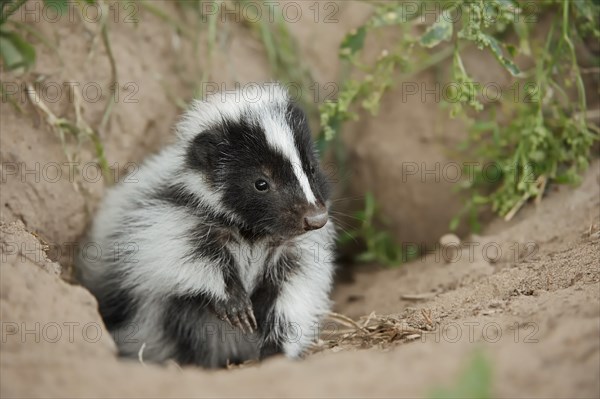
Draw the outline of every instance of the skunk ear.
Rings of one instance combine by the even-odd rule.
[[[187,159],[189,166],[207,173],[212,176],[212,173],[216,168],[218,164],[219,150],[218,145],[224,141],[223,133],[218,130],[208,130],[198,134],[192,141],[187,154]]]

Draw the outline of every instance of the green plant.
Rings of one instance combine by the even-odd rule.
[[[365,206],[363,210],[356,212],[354,216],[360,223],[359,227],[347,231],[343,231],[339,238],[339,244],[346,244],[352,241],[361,240],[365,245],[366,249],[355,258],[360,262],[377,262],[389,266],[394,266],[414,258],[419,254],[415,246],[407,246],[405,251],[399,246],[394,241],[390,234],[377,227],[377,218],[378,208],[372,193],[368,192],[365,196]]]
[[[529,34],[524,32],[531,27],[526,25],[516,30],[519,34],[523,51],[527,50],[535,64],[530,70],[519,74],[516,84],[523,88],[521,97],[507,103],[490,106],[494,112],[499,112],[502,106],[508,109],[512,117],[510,122],[504,125],[490,124],[481,118],[472,122],[470,134],[463,147],[474,148],[478,163],[474,170],[474,178],[463,186],[473,193],[463,211],[451,223],[452,228],[456,227],[461,216],[466,213],[474,215],[481,206],[491,206],[492,210],[510,220],[527,200],[534,198],[539,202],[549,181],[557,183],[576,183],[580,181],[580,173],[587,168],[590,148],[598,137],[598,128],[586,122],[587,109],[585,89],[579,68],[573,41],[581,40],[580,31],[575,26],[578,21],[594,20],[597,24],[589,30],[583,25],[583,31],[597,39],[600,34],[598,27],[600,8],[588,0],[571,3],[567,2],[548,5],[559,12],[560,18],[555,19],[546,36],[545,46],[537,46],[529,42]],[[574,99],[566,92],[574,86],[576,94]],[[490,177],[487,172],[491,163],[495,171]]]
[[[481,349],[473,353],[466,367],[459,377],[455,385],[450,388],[440,388],[434,389],[428,397],[431,399],[445,399],[458,398],[465,399],[469,398],[484,399],[492,399],[492,371],[491,364],[481,351]]]
[[[14,14],[25,4],[27,0],[0,0],[0,59],[2,59],[4,67],[8,70],[14,70],[18,72],[24,72],[28,70],[35,64],[36,58],[36,51],[34,45],[22,37],[19,31],[23,31],[33,36],[43,44],[52,50],[58,53],[56,46],[42,34],[31,26],[16,19],[8,19]],[[70,0],[43,0],[45,6],[50,8],[56,12],[61,16],[66,14]],[[97,0],[81,0],[91,4]]]
[[[481,206],[488,206],[509,220],[528,199],[535,198],[539,201],[548,182],[575,183],[587,165],[591,146],[598,137],[598,128],[587,124],[585,90],[574,46],[585,36],[599,40],[600,6],[592,1],[560,1],[531,3],[508,0],[480,1],[456,1],[420,2],[417,8],[414,2],[391,1],[374,3],[373,13],[366,23],[348,34],[340,46],[340,57],[347,65],[338,100],[327,102],[321,106],[321,140],[327,143],[335,140],[344,122],[357,118],[356,106],[376,115],[382,95],[394,84],[408,78],[413,74],[452,57],[451,72],[452,90],[443,106],[449,109],[451,116],[464,118],[469,128],[469,135],[462,147],[478,166],[465,175],[475,177],[460,186],[471,193],[465,207],[449,224],[454,230],[466,215],[473,230],[479,229],[477,215]],[[490,52],[512,77],[518,96],[484,104],[476,89],[482,85],[471,77],[460,56],[467,46],[475,46],[481,50]],[[362,59],[366,38],[383,28],[396,30],[398,40],[388,49],[384,49],[373,63],[365,63]],[[540,28],[537,22],[547,12],[559,13],[547,35],[546,45],[539,45],[531,39],[533,30]],[[418,27],[425,5],[437,4],[440,12],[435,22],[423,29]],[[534,66],[522,72],[513,59],[517,55],[527,58]],[[498,124],[494,117],[502,112],[510,122],[504,125]],[[570,87],[575,87],[575,102],[568,93]],[[512,33],[519,43],[513,44],[509,38]],[[490,164],[495,171],[490,176]]]
[[[111,82],[110,87],[111,95],[108,101],[98,130],[92,129],[82,117],[81,100],[75,91],[74,107],[77,120],[73,121],[55,116],[41,99],[37,93],[33,84],[25,77],[27,88],[27,94],[32,104],[36,108],[44,115],[49,127],[60,139],[66,158],[71,162],[75,162],[80,147],[85,141],[90,141],[95,149],[97,161],[103,173],[104,178],[108,179],[109,169],[99,132],[103,132],[110,117],[117,93],[117,75],[115,62],[110,46],[106,20],[108,13],[105,8],[101,26],[101,32],[102,40],[106,48],[111,67]],[[22,37],[18,31],[21,30],[34,36],[47,46],[56,51],[56,46],[46,39],[36,29],[25,23],[8,18],[13,15],[25,4],[26,0],[0,0],[0,56],[6,69],[11,71],[17,76],[25,73],[35,64],[36,54],[34,46]],[[69,0],[44,0],[45,5],[55,10],[60,15],[65,15],[69,4]],[[76,141],[76,150],[72,152],[67,150],[67,140],[71,137]],[[2,90],[2,96],[7,98],[20,111],[18,104]],[[89,4],[95,3],[97,0],[82,0]],[[4,86],[0,83],[0,88]]]
[[[8,28],[6,23],[9,17],[15,13],[24,4],[26,0],[0,0],[0,56],[6,69],[11,70],[20,69],[29,69],[35,62],[35,47],[25,40],[15,31]]]

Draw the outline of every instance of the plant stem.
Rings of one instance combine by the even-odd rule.
[[[5,13],[0,10],[1,13],[0,18],[0,25],[1,25],[13,14],[28,0],[18,0],[10,5]]]

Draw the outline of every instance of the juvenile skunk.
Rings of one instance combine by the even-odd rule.
[[[293,358],[301,356],[315,337],[320,319],[329,309],[329,294],[332,280],[334,227],[328,216],[328,183],[319,165],[305,114],[295,105],[281,86],[268,84],[250,89],[216,94],[195,103],[178,124],[176,142],[144,162],[135,175],[112,188],[102,203],[78,257],[79,280],[97,297],[101,314],[123,356],[137,356],[143,345],[143,359],[157,362],[173,359],[182,364],[196,364],[208,367],[221,367],[283,352]]]

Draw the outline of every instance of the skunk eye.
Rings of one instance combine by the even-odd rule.
[[[309,170],[310,174],[313,175],[315,174],[316,170],[314,166],[315,165],[310,165]]]
[[[261,179],[260,179],[255,182],[255,186],[256,190],[261,191],[265,191],[269,189],[269,185],[265,180]]]

